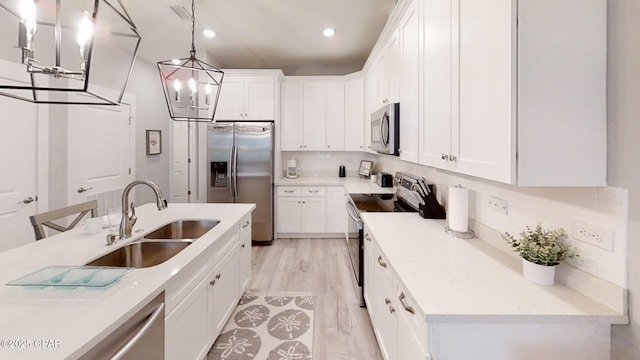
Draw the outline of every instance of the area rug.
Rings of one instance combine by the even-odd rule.
[[[249,290],[243,294],[236,309],[208,354],[207,360],[312,360],[313,346],[314,312],[317,298],[310,293],[264,292],[256,290]]]

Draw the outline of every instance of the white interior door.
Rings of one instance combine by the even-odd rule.
[[[0,118],[0,162],[3,170],[0,179],[0,252],[35,240],[34,233],[28,217],[37,212],[36,192],[37,162],[37,105],[22,101],[0,96],[0,106],[4,114]]]
[[[35,236],[29,220],[30,216],[47,207],[46,179],[39,177],[45,174],[41,169],[47,169],[46,163],[38,169],[38,160],[46,162],[46,158],[38,158],[39,154],[47,154],[46,121],[39,122],[39,118],[46,119],[46,114],[37,105],[27,102],[0,96],[0,108],[4,112],[0,119],[0,164],[2,168],[2,176],[0,176],[0,252],[35,241]],[[6,83],[25,71],[23,65],[4,61],[0,61],[0,74]],[[38,184],[41,188],[43,199],[38,203]]]
[[[132,136],[133,127],[130,122],[131,114],[131,107],[126,104],[116,106],[68,106],[68,168],[67,197],[69,205],[85,201],[88,196],[102,194],[123,188],[133,177],[133,167],[135,157]]]

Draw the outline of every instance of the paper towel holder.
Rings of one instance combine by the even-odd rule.
[[[455,238],[466,239],[471,239],[475,238],[475,234],[473,230],[469,228],[467,232],[461,232],[450,229],[448,226],[445,226],[445,233],[450,236]]]

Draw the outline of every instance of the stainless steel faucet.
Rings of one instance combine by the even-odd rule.
[[[143,184],[149,186],[154,191],[158,210],[164,210],[167,206],[167,202],[157,185],[152,180],[135,180],[124,188],[122,196],[122,217],[119,229],[119,239],[125,239],[131,237],[133,227],[137,219],[135,212],[135,203],[131,203],[129,209],[129,192],[137,185]]]

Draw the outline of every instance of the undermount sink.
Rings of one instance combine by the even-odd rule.
[[[192,241],[186,240],[164,241],[148,241],[144,240],[134,242],[111,252],[86,264],[90,266],[108,266],[123,267],[144,268],[154,266],[163,263],[177,254],[192,243]]]
[[[221,222],[217,220],[181,220],[169,223],[154,231],[144,236],[145,239],[189,239],[196,240]]]

